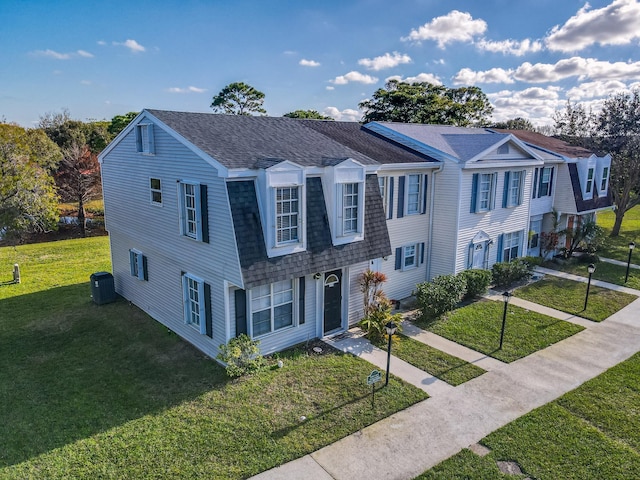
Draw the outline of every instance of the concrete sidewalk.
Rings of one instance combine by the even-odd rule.
[[[613,259],[600,257],[599,260],[603,262],[609,263],[621,266],[627,267],[627,262],[625,262]],[[634,264],[632,263],[628,266],[632,269],[640,269],[640,265]]]
[[[292,479],[411,479],[520,416],[555,399],[631,356],[640,350],[640,298],[601,323],[588,322],[586,330],[511,364],[495,365],[486,373],[457,387],[444,388],[434,393],[432,397],[311,454],[256,476],[259,480]],[[587,279],[542,268],[544,272],[580,281]],[[640,291],[613,286],[624,291],[638,295]],[[600,282],[605,288],[612,285]],[[531,304],[535,311],[539,306]],[[558,315],[567,315],[553,310]]]

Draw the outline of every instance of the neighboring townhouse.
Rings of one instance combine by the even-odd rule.
[[[534,149],[543,159],[545,165],[535,170],[533,179],[529,234],[529,256],[551,256],[554,252],[542,252],[541,232],[560,231],[573,228],[587,221],[594,221],[597,212],[614,208],[609,185],[611,170],[611,155],[599,156],[584,148],[571,145],[561,140],[533,132],[518,130],[494,130],[503,133],[510,133]]]
[[[359,275],[369,267],[389,273],[389,296],[408,297],[417,282],[426,280],[426,255],[430,221],[429,186],[431,172],[440,165],[435,159],[385,140],[355,123],[303,121],[285,118],[254,117],[144,110],[101,154],[106,226],[110,236],[113,272],[118,293],[213,358],[222,344],[244,332],[261,342],[261,353],[269,353],[315,338],[343,331],[361,318],[363,296],[358,285]],[[403,235],[389,234],[388,224],[405,230]]]
[[[433,213],[428,255],[428,279],[438,275],[456,273],[469,268],[488,269],[496,262],[507,261],[527,254],[533,178],[536,170],[544,167],[543,156],[511,134],[493,132],[486,129],[434,125],[373,122],[363,126],[383,137],[441,161],[441,168],[434,173],[432,185]]]

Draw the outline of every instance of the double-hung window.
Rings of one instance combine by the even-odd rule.
[[[150,187],[151,203],[154,205],[162,205],[162,195],[161,180],[157,178],[150,178]]]
[[[342,185],[342,211],[343,219],[342,224],[343,228],[342,231],[343,235],[355,233],[359,231],[359,184],[357,183],[346,183]]]
[[[202,334],[206,334],[206,327],[207,317],[206,310],[205,287],[204,281],[190,274],[185,273],[182,278],[183,286],[184,319],[186,324],[190,325]]]
[[[506,171],[504,177],[504,191],[503,206],[504,208],[516,206],[522,204],[525,172],[523,171]]]
[[[382,200],[385,213],[387,213],[387,206],[389,193],[388,180],[389,177],[384,177],[378,176],[378,182],[380,193]]]
[[[585,189],[586,193],[591,193],[593,188],[594,174],[594,168],[589,168],[588,171],[587,176],[586,187]]]
[[[551,181],[552,167],[544,167],[539,175],[541,175],[538,194],[538,198],[545,196],[551,195]]]
[[[416,174],[407,175],[407,215],[416,214],[420,214],[422,205],[422,175]]]
[[[471,213],[484,212],[491,210],[495,207],[494,203],[497,173],[473,174],[471,201]]]
[[[416,267],[418,264],[418,244],[407,245],[407,246],[403,247],[403,270],[405,270]]]
[[[604,168],[603,166],[602,176],[601,180],[600,191],[605,192],[607,189],[608,180],[609,176],[609,167],[605,166]]]
[[[136,277],[140,280],[148,280],[147,268],[147,264],[146,257],[139,251],[135,249],[129,250],[130,262],[130,272],[132,276]]]
[[[502,262],[508,262],[518,257],[521,243],[521,237],[522,231],[518,231],[504,234],[502,242]]]
[[[153,128],[153,124],[139,124],[135,126],[136,146],[136,151],[140,153],[149,154],[153,154],[155,149],[154,144]]]
[[[286,280],[256,287],[250,290],[251,300],[250,302],[251,312],[252,336],[256,337],[294,325],[294,292],[292,280]]]
[[[299,242],[300,194],[300,187],[280,187],[276,188],[276,243],[279,245],[289,243],[295,243]]]
[[[208,224],[207,201],[207,186],[202,184],[187,182],[179,182],[180,233],[185,236],[208,243]]]

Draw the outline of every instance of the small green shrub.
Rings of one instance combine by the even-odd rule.
[[[466,280],[464,276],[456,275],[441,275],[436,277],[430,282],[425,282],[421,283],[416,286],[416,296],[419,308],[420,308],[424,317],[429,318],[434,318],[444,313],[453,309],[459,303],[466,291]]]
[[[264,359],[259,353],[259,341],[253,340],[246,334],[242,334],[237,337],[232,339],[226,344],[219,345],[219,353],[216,358],[220,360],[226,364],[226,372],[231,377],[237,377],[254,372],[261,368],[264,364]]]
[[[522,257],[522,260],[529,264],[532,268],[536,266],[540,266],[544,263],[544,259],[543,257],[529,256],[525,256],[527,257]]]
[[[490,271],[481,269],[471,269],[460,272],[458,275],[464,278],[466,282],[466,292],[464,295],[464,299],[471,299],[485,294],[492,280],[492,275]]]
[[[492,274],[493,284],[497,287],[508,287],[516,282],[531,278],[533,271],[533,266],[521,258],[517,258],[509,262],[503,262],[497,263],[492,266]]]
[[[360,321],[359,325],[366,334],[367,338],[374,344],[378,343],[384,339],[386,334],[385,326],[389,321],[393,321],[398,327],[397,332],[400,333],[402,329],[400,324],[403,320],[402,315],[398,313],[394,314],[391,313],[392,309],[391,302],[385,298],[381,298],[377,304],[369,309],[369,314]]]

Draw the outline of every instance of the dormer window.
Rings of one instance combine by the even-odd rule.
[[[609,167],[604,167],[602,172],[602,176],[601,180],[600,189],[602,192],[606,192],[608,184],[609,172]]]
[[[300,195],[300,187],[297,186],[293,187],[276,187],[276,244],[279,245],[299,242]]]
[[[585,188],[586,193],[591,193],[593,188],[594,174],[594,168],[589,168],[587,173],[586,190]]]
[[[359,232],[359,183],[347,183],[342,185],[342,199],[343,221],[343,225],[342,234],[345,235]]]

